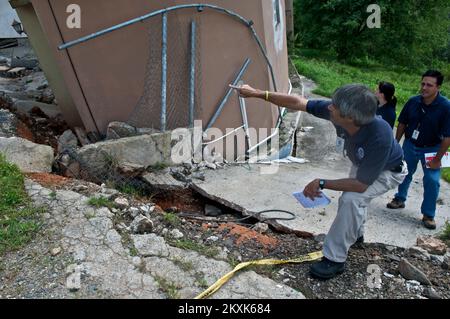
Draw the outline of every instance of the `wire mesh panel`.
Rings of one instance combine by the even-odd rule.
[[[179,127],[189,127],[190,78],[191,68],[191,23],[192,19],[180,20],[177,14],[171,12],[168,16],[167,41],[167,80],[166,85],[167,99],[166,130],[172,130]],[[129,119],[128,123],[136,127],[147,127],[161,129],[162,89],[163,85],[162,80],[162,41],[162,15],[149,20],[148,25],[149,31],[147,40],[149,44],[149,56],[147,62],[143,93]],[[194,119],[201,113],[201,103],[200,99],[201,85],[200,33],[201,27],[200,17],[196,17],[195,50],[195,98]]]

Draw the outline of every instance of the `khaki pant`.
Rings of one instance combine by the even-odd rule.
[[[354,244],[359,237],[364,235],[364,226],[367,216],[367,209],[372,199],[381,195],[401,184],[408,173],[406,163],[404,163],[402,173],[396,173],[389,171],[383,171],[375,182],[366,189],[365,193],[347,192],[343,192],[339,200],[338,210],[337,215],[325,239],[323,250],[323,255],[328,259],[337,262],[345,262],[347,258],[349,247]],[[350,172],[350,178],[356,178],[357,167],[353,166]]]

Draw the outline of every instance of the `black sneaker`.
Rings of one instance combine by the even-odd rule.
[[[326,280],[326,279],[330,279],[334,277],[339,274],[343,273],[345,270],[345,262],[342,263],[334,262],[330,260],[323,256],[322,260],[311,265],[310,270],[310,272],[313,277]]]

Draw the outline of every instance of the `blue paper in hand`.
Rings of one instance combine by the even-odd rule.
[[[320,206],[325,206],[331,203],[331,201],[322,191],[321,193],[321,197],[318,197],[314,199],[314,201],[309,198],[305,197],[305,195],[301,192],[297,192],[292,194],[294,195],[294,196],[300,203],[304,208],[312,208]]]

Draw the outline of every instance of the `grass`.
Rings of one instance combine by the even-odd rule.
[[[17,166],[6,162],[5,158],[0,153],[0,246],[0,256],[6,252],[16,250],[22,247],[32,239],[39,226],[39,215],[43,210],[33,207],[24,189],[24,177]]]
[[[104,197],[100,196],[101,197],[91,197],[88,201],[87,203],[92,206],[97,208],[106,207],[110,208],[111,209],[115,207],[115,204],[108,199]]]
[[[439,236],[439,239],[443,240],[447,245],[448,246],[450,247],[450,223],[447,219],[445,223],[445,224]]]
[[[160,162],[157,163],[149,167],[150,170],[153,171],[161,171],[169,167],[166,163]]]
[[[123,185],[125,186],[120,186],[116,188],[122,193],[127,194],[134,197],[140,197],[144,196],[144,194],[143,190],[131,185]]]
[[[450,183],[450,168],[446,168],[442,169],[442,178],[448,182]]]
[[[179,292],[180,287],[175,284],[174,283],[169,281],[162,277],[158,276],[154,276],[155,279],[160,287],[161,291],[163,291],[169,299],[180,299]]]
[[[216,247],[211,247],[202,245],[195,242],[191,240],[186,239],[183,239],[172,242],[171,244],[176,247],[182,249],[195,251],[202,255],[213,258],[214,257],[218,255],[219,251]]]
[[[163,220],[172,226],[177,226],[181,224],[181,221],[177,215],[172,213],[166,213],[163,218],[165,219]]]
[[[387,81],[393,83],[396,88],[396,96],[398,100],[397,109],[397,116],[409,98],[419,94],[419,88],[422,72],[408,69],[397,66],[386,66],[373,61],[367,61],[355,63],[355,65],[343,64],[336,61],[334,57],[322,52],[311,50],[296,50],[296,55],[293,56],[294,63],[299,73],[315,81],[318,86],[313,93],[327,97],[331,97],[335,90],[340,86],[351,83],[362,83],[374,89],[379,81]],[[446,68],[443,72],[446,79],[443,84],[440,92],[447,97],[450,97],[450,69]],[[450,168],[442,169],[442,175],[443,179],[450,183]]]
[[[313,54],[308,54],[308,56],[300,55],[293,56],[294,63],[299,73],[313,80],[318,84],[318,88],[313,91],[313,93],[327,97],[331,97],[335,90],[340,86],[351,83],[361,83],[366,85],[374,90],[379,81],[387,81],[393,83],[396,88],[396,94],[398,101],[397,110],[398,114],[411,96],[418,95],[422,72],[409,70],[395,66],[384,66],[375,62],[369,62],[355,66],[337,62],[331,57],[324,55],[322,56],[320,52],[316,52]],[[448,79],[442,86],[442,92],[446,97],[450,96],[450,82]]]
[[[187,261],[180,259],[177,258],[172,260],[173,263],[184,271],[187,272],[191,271],[194,269],[194,265],[189,261]]]

